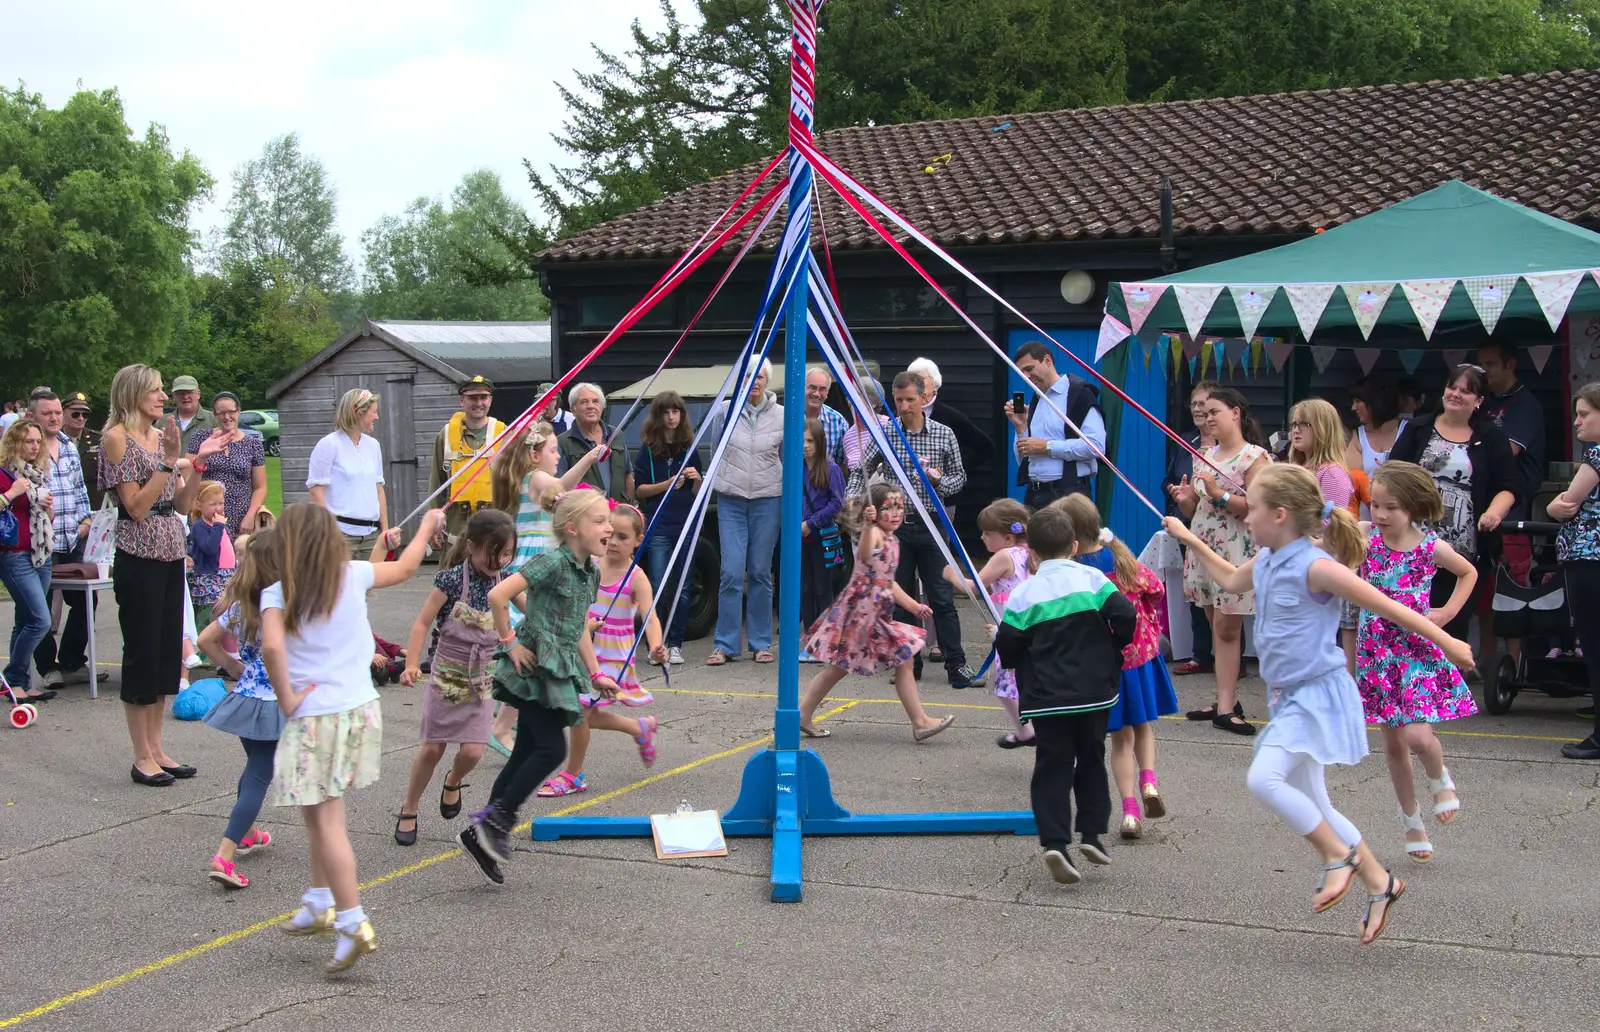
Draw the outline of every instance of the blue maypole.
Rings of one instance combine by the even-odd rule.
[[[815,750],[800,748],[799,722],[801,553],[802,500],[804,489],[804,402],[810,298],[807,270],[814,185],[813,168],[804,151],[810,148],[815,105],[816,14],[824,0],[789,0],[794,25],[792,34],[788,217],[768,293],[783,282],[791,282],[785,306],[785,410],[783,456],[784,489],[781,512],[778,689],[773,745],[750,758],[744,770],[738,799],[722,818],[723,832],[731,836],[770,836],[772,841],[771,898],[778,902],[799,902],[802,897],[802,848],[804,835],[987,833],[1035,834],[1035,823],[1030,811],[881,814],[851,814],[834,800],[826,766]],[[649,817],[536,817],[532,838],[543,842],[568,837],[650,836]],[[729,429],[743,400],[736,394],[730,401]],[[819,281],[814,288],[825,295],[828,287]]]

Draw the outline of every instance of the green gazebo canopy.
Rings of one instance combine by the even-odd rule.
[[[1350,222],[1284,246],[1149,281],[1110,284],[1097,357],[1131,334],[1157,329],[1250,338],[1258,333],[1289,334],[1296,330],[1308,341],[1314,333],[1355,327],[1366,340],[1377,326],[1408,329],[1430,340],[1436,331],[1480,325],[1490,334],[1501,319],[1545,319],[1554,333],[1569,308],[1600,311],[1600,235],[1452,180],[1432,190]]]

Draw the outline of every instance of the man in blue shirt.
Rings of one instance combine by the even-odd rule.
[[[1023,503],[1037,510],[1057,499],[1073,493],[1089,494],[1098,465],[1095,452],[1104,452],[1107,434],[1098,402],[1099,387],[1075,376],[1061,376],[1056,370],[1053,357],[1045,342],[1031,341],[1019,348],[1013,357],[1018,368],[1054,405],[1044,403],[1038,395],[1025,413],[1015,411],[1011,401],[1004,408],[1017,436],[1014,446],[1018,461],[1018,485],[1027,488]],[[1061,418],[1060,412],[1064,412],[1076,430]]]

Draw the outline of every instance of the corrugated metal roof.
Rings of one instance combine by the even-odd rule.
[[[535,383],[552,377],[550,322],[373,321],[373,327],[469,375],[483,375],[498,383],[528,382]]]

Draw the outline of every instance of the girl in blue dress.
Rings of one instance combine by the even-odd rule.
[[[1267,683],[1270,723],[1258,737],[1247,783],[1253,795],[1311,843],[1323,857],[1322,878],[1313,901],[1313,912],[1326,911],[1344,899],[1358,875],[1369,891],[1359,941],[1371,944],[1384,930],[1392,907],[1405,891],[1405,883],[1382,866],[1356,827],[1332,806],[1325,784],[1326,764],[1355,765],[1369,751],[1362,702],[1338,642],[1341,598],[1435,643],[1458,668],[1473,666],[1471,649],[1422,615],[1384,595],[1352,571],[1365,549],[1358,526],[1349,511],[1324,502],[1315,478],[1303,468],[1278,463],[1263,470],[1250,483],[1246,524],[1258,553],[1239,568],[1217,556],[1178,520],[1168,516],[1163,528],[1189,548],[1224,592],[1255,591],[1260,674]]]

